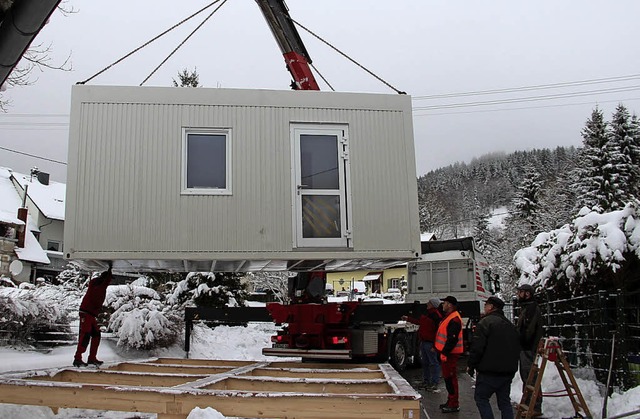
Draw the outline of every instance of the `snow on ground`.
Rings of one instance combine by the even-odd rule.
[[[261,348],[270,346],[270,336],[275,333],[276,326],[269,323],[252,323],[245,327],[235,327],[221,326],[211,329],[196,325],[193,331],[190,358],[201,358],[243,360],[263,360],[272,359],[261,354]],[[72,363],[75,346],[65,346],[56,348],[47,353],[28,350],[0,347],[0,373],[15,371],[31,371],[39,369],[68,367]],[[123,419],[132,417],[132,413],[95,411],[76,409],[61,409],[56,416],[48,407],[0,404],[0,418],[23,419],[78,419],[82,418],[99,419]],[[180,345],[154,352],[140,351],[124,352],[115,347],[114,341],[105,339],[100,346],[99,357],[107,363],[146,359],[154,357],[184,357],[185,353]],[[615,394],[608,402],[608,417],[640,409],[640,386],[621,394]],[[595,381],[577,378],[578,383],[594,418],[601,419],[603,398],[601,394],[602,390]],[[572,417],[574,412],[568,397],[545,398],[543,409],[546,416],[553,418]],[[549,363],[543,378],[543,390],[550,393],[564,388],[554,364]],[[193,409],[188,419],[222,419],[226,417],[211,407],[203,409]],[[513,382],[511,396],[513,401],[519,401],[522,395],[520,378],[517,374]],[[156,418],[153,414],[137,414],[136,418],[147,419]],[[584,376],[583,372],[575,373],[579,376]],[[631,417],[640,418],[639,414]]]

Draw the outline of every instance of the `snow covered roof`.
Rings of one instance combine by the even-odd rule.
[[[21,205],[21,200],[13,184],[10,179],[11,173],[8,168],[0,167],[0,222],[21,225],[25,223],[17,218],[17,210]]]
[[[2,222],[19,225],[24,225],[24,222],[17,218],[17,211],[22,205],[22,200],[11,180],[12,172],[9,168],[0,167],[0,222]],[[50,262],[45,251],[44,251],[31,231],[38,231],[37,227],[33,223],[29,215],[27,219],[28,230],[25,236],[25,244],[24,248],[15,247],[15,252],[20,260],[31,262],[49,264]]]
[[[24,248],[15,247],[14,250],[19,260],[36,263],[50,264],[50,261],[48,257],[46,252],[43,250],[38,241],[33,234],[29,231],[27,231],[25,237],[25,243]]]
[[[427,233],[421,233],[420,237],[420,241],[422,242],[427,241],[436,240],[436,238],[435,233],[425,232]]]
[[[38,181],[35,177],[14,172],[12,172],[14,179],[19,183],[23,190],[28,184],[28,195],[46,218],[64,221],[65,215],[65,204],[66,184],[50,181],[48,185],[44,185]]]

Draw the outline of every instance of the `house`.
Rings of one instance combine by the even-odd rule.
[[[327,283],[337,292],[342,290],[349,291],[353,288],[355,283],[363,281],[366,285],[366,294],[381,294],[386,292],[390,289],[400,289],[406,292],[408,275],[406,263],[381,270],[374,271],[366,270],[362,270],[342,272],[331,272],[327,273]],[[422,233],[420,236],[421,243],[428,241],[437,240],[435,233]]]
[[[79,261],[91,269],[100,269],[112,260],[116,271],[253,271],[382,269],[419,257],[420,251],[411,98],[405,95],[227,89],[95,86],[75,85],[72,92],[65,234],[65,258]]]
[[[9,169],[0,167],[0,237],[0,276],[10,277],[19,282],[33,282],[37,276],[49,271],[49,266],[56,253],[58,260],[62,260],[62,251],[48,252],[44,250],[42,244],[50,240],[59,242],[62,246],[62,224],[58,225],[59,219],[49,218],[54,216],[54,212],[49,212],[48,200],[40,182],[28,176],[15,173]],[[54,187],[57,191],[51,196],[64,196],[64,185],[61,190]],[[19,216],[19,208],[26,208]],[[64,217],[64,205],[62,205],[62,220]],[[44,215],[43,210],[49,215]],[[25,200],[25,189],[27,192]]]

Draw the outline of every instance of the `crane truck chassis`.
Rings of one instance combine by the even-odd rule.
[[[459,301],[458,309],[467,322],[463,332],[466,348],[471,337],[472,331],[481,314],[481,304],[490,295],[498,290],[496,281],[485,258],[476,250],[473,239],[469,238],[432,242],[423,247],[423,254],[420,260],[408,264],[409,299],[416,299],[412,303],[386,304],[380,300],[360,299],[356,301],[328,302],[325,294],[326,276],[324,272],[301,272],[295,277],[289,279],[289,304],[269,303],[264,307],[248,307],[215,309],[190,307],[185,310],[186,327],[185,338],[185,350],[189,352],[189,337],[194,320],[203,320],[219,324],[238,325],[253,321],[274,322],[283,328],[271,338],[272,347],[262,349],[262,354],[270,356],[300,357],[304,360],[345,360],[381,362],[389,361],[399,372],[419,360],[418,325],[399,320],[405,315],[418,318],[425,313],[427,300],[432,297],[457,296]]]

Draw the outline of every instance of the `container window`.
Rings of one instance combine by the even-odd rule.
[[[231,133],[229,129],[184,129],[183,147],[184,151],[183,176],[183,194],[222,194],[226,195],[231,194],[230,165],[230,143]]]

